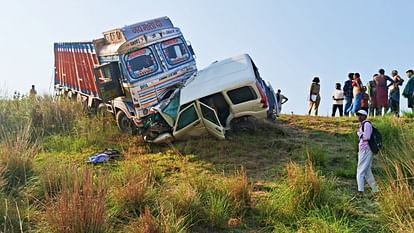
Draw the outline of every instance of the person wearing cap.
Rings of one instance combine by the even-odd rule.
[[[410,69],[406,71],[407,77],[408,77],[408,81],[403,91],[402,95],[406,98],[408,99],[408,108],[411,108],[413,113],[414,113],[414,71]]]
[[[359,138],[358,153],[358,161],[356,178],[357,182],[358,190],[357,195],[361,196],[364,192],[365,186],[365,178],[371,188],[372,192],[377,192],[378,190],[372,171],[372,167],[373,153],[370,148],[369,143],[368,143],[371,137],[373,131],[371,122],[367,121],[368,113],[364,110],[358,110],[356,114],[360,123],[361,123],[359,128],[357,134]]]
[[[396,114],[394,115],[399,116],[400,108],[400,91],[399,86],[401,86],[403,84],[404,80],[398,75],[398,71],[397,70],[393,70],[391,73],[392,79],[394,82],[390,87],[389,99],[388,103],[391,113]]]
[[[308,115],[311,115],[312,109],[313,107],[314,111],[316,117],[318,114],[318,110],[321,98],[320,97],[320,81],[319,77],[314,77],[310,88],[309,101],[309,108]]]

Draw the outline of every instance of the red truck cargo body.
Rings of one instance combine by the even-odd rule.
[[[66,43],[54,43],[55,63],[55,76],[54,80],[55,88],[79,93],[88,96],[99,98],[99,96],[94,76],[94,66],[99,65],[93,42],[72,42]]]

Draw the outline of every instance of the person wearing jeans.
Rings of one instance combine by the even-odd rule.
[[[359,73],[355,73],[354,76],[354,78],[352,82],[353,89],[353,93],[354,99],[352,105],[346,110],[352,114],[354,114],[359,110],[360,110],[361,101],[363,96],[362,89],[362,82],[360,78],[360,74]]]
[[[353,89],[352,84],[354,73],[349,73],[348,75],[348,79],[344,84],[343,89],[345,104],[344,108],[345,112],[345,116],[349,116],[349,112],[348,110],[350,107],[352,103],[353,99]]]
[[[371,122],[367,121],[368,114],[366,110],[360,110],[356,112],[358,119],[361,124],[358,130],[357,134],[359,138],[358,162],[356,178],[357,181],[358,191],[357,195],[361,196],[364,192],[365,188],[365,179],[371,188],[372,192],[378,192],[378,189],[372,171],[373,152],[371,150],[369,146],[369,141],[371,137],[372,133],[372,126]]]

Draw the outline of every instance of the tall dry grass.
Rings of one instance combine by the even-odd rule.
[[[374,125],[379,129],[383,137],[384,148],[377,157],[374,157],[379,164],[379,174],[382,180],[378,196],[379,208],[379,220],[381,223],[381,230],[384,232],[414,232],[414,191],[413,187],[414,169],[414,163],[413,159],[414,151],[414,132],[406,118],[382,118],[374,120]]]
[[[256,207],[260,215],[258,217],[263,224],[276,232],[284,229],[288,231],[295,229],[297,230],[303,226],[301,221],[309,217],[309,213],[328,207],[333,210],[333,214],[336,214],[337,208],[341,207],[343,200],[335,194],[334,185],[334,180],[321,176],[314,168],[311,162],[308,161],[304,166],[290,161],[286,166],[287,175],[268,195],[261,199]]]
[[[2,176],[7,180],[6,191],[10,193],[14,189],[27,183],[28,178],[32,175],[32,160],[37,153],[39,148],[37,143],[32,141],[31,136],[32,138],[31,126],[30,125],[23,126],[13,131],[8,128],[4,125],[0,126],[1,131],[0,136],[0,164],[4,167],[5,171]]]
[[[252,186],[249,182],[246,170],[242,166],[241,169],[235,172],[234,176],[226,180],[224,185],[227,190],[228,195],[230,199],[233,203],[235,207],[238,211],[242,211],[247,209],[250,208],[250,205],[252,201]]]
[[[49,204],[46,209],[45,214],[45,219],[53,232],[66,233],[91,232],[98,233],[107,231],[106,206],[106,194],[105,177],[99,174],[95,174],[91,169],[85,168],[80,169],[72,168],[70,175],[63,178],[61,191],[54,197],[50,197],[47,201]]]
[[[183,216],[179,217],[172,211],[166,211],[161,207],[159,214],[154,216],[151,212],[149,208],[146,208],[140,216],[138,220],[126,228],[125,232],[138,233],[185,233],[190,232],[189,227],[187,223],[186,217]]]
[[[381,191],[379,195],[380,211],[380,217],[382,222],[385,223],[383,227],[384,231],[399,232],[414,232],[414,190],[411,183],[409,179],[403,172],[400,165],[396,163],[394,166],[393,174],[389,174],[389,179],[387,183]]]
[[[155,176],[150,167],[146,165],[142,165],[127,163],[113,179],[114,186],[111,192],[112,208],[112,215],[116,217],[124,218],[128,216],[132,217],[139,216],[144,211],[145,207],[152,206],[154,205],[155,201],[154,199],[157,193],[156,185],[157,185]]]

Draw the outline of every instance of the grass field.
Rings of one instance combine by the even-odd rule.
[[[355,198],[356,184],[355,180],[357,145],[355,133],[358,123],[356,118],[332,118],[282,115],[276,124],[262,123],[256,132],[231,133],[228,140],[218,141],[211,137],[207,137],[165,145],[152,145],[144,143],[136,136],[119,134],[112,119],[85,114],[77,104],[68,102],[55,102],[46,96],[35,100],[22,99],[0,100],[0,232],[166,232],[170,233],[181,232],[414,232],[414,205],[412,176],[414,172],[412,157],[414,153],[414,124],[411,117],[373,119],[374,124],[383,134],[385,147],[381,154],[374,156],[374,173],[381,190],[378,195],[367,194],[361,198]],[[114,148],[121,152],[121,159],[101,165],[86,164],[87,158],[106,148]]]

